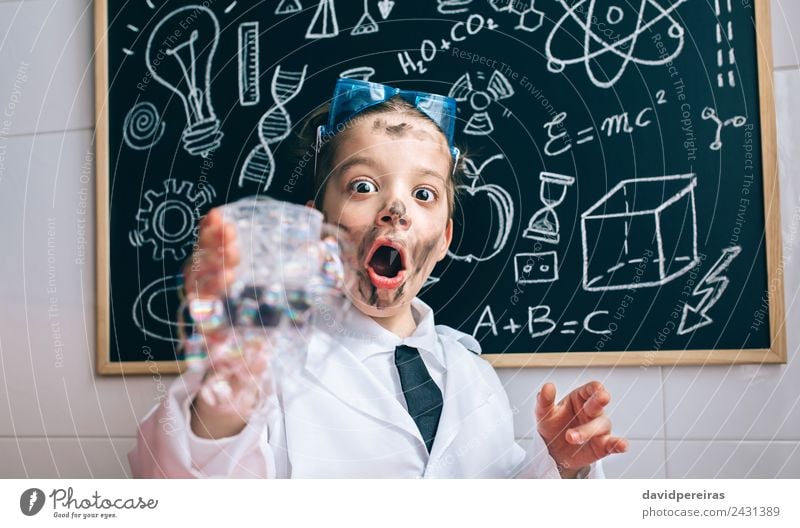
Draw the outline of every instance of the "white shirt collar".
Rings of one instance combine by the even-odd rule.
[[[349,350],[362,362],[374,354],[394,352],[395,348],[400,344],[413,347],[426,354],[444,367],[444,362],[441,349],[437,344],[438,339],[434,321],[433,309],[418,298],[414,298],[411,302],[412,315],[416,324],[416,329],[410,336],[403,338],[384,328],[370,317],[362,313],[351,304],[347,305],[347,310],[339,320],[339,324],[321,326],[324,329]]]

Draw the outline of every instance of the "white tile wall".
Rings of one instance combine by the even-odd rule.
[[[126,453],[131,450],[135,444],[135,438],[84,438],[0,438],[0,449],[4,455],[0,459],[0,475],[5,478],[125,478],[130,476]]]
[[[797,142],[798,124],[800,120],[800,69],[775,72],[775,86],[778,119],[782,217],[784,254],[784,274],[788,325],[789,361],[788,365],[745,365],[726,367],[680,368],[664,368],[664,393],[666,420],[665,424],[667,439],[730,440],[740,439],[757,440],[800,440],[800,393],[797,388],[800,377],[800,361],[796,360],[800,341],[800,302],[798,298],[800,281],[800,189],[797,182],[795,166],[798,161]]]
[[[152,393],[157,384],[152,378],[111,378],[94,376],[94,347],[95,321],[93,244],[87,244],[85,262],[79,265],[78,223],[83,195],[90,205],[94,201],[93,150],[90,130],[11,137],[6,143],[5,173],[1,182],[3,195],[15,197],[3,207],[2,243],[7,253],[0,260],[0,276],[16,278],[2,281],[0,296],[18,301],[1,303],[3,372],[8,391],[0,391],[0,408],[13,408],[13,415],[0,423],[0,436],[21,435],[25,436],[48,435],[133,436],[136,418],[146,412],[153,400]],[[86,215],[85,233],[92,238],[94,231],[94,221],[91,207]],[[90,180],[81,180],[81,174],[90,174]]]
[[[75,265],[78,207],[85,164],[92,165],[91,129],[93,125],[92,14],[90,0],[0,0],[0,103],[15,102],[5,164],[0,177],[0,248],[0,277],[16,279],[0,281],[0,435],[0,477],[115,477],[128,475],[126,455],[133,444],[136,423],[160,396],[158,381],[150,377],[95,377],[94,372],[93,243],[88,244],[86,264]],[[800,186],[796,173],[800,158],[800,1],[772,0],[773,36],[781,172],[784,254],[791,259],[785,268],[790,363],[785,366],[706,367],[527,370],[499,370],[517,414],[515,426],[519,437],[530,437],[534,430],[533,399],[543,381],[555,381],[560,395],[591,378],[604,382],[613,395],[609,410],[616,432],[630,438],[631,451],[605,460],[608,477],[800,477],[800,405],[798,401],[800,329],[800,268],[797,264],[800,233]],[[56,218],[54,237],[56,303],[63,347],[62,367],[57,361],[48,293],[48,218]],[[87,230],[92,233],[93,209],[89,209]]]
[[[25,134],[38,131],[56,131],[92,127],[94,123],[94,101],[92,56],[93,50],[93,22],[92,3],[88,0],[61,0],[53,1],[0,2],[0,72],[0,100],[5,104],[15,92],[20,92],[12,121],[11,134]]]
[[[800,63],[800,35],[797,30],[800,17],[800,3],[795,0],[773,0],[771,9],[774,55],[774,64],[776,68],[797,67]]]
[[[800,444],[796,441],[759,442],[755,441],[677,441],[667,440],[667,478],[796,478],[800,473]]]

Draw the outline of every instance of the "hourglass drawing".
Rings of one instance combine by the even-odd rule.
[[[557,245],[560,239],[559,230],[560,224],[555,208],[562,203],[566,195],[567,188],[575,183],[575,177],[544,171],[539,174],[540,184],[540,199],[544,206],[532,216],[527,227],[523,233],[523,237]]]

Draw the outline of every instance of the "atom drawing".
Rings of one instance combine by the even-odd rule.
[[[621,78],[630,63],[648,66],[662,65],[674,60],[680,53],[685,43],[685,30],[671,13],[688,0],[641,0],[638,10],[631,5],[636,1],[592,0],[581,0],[570,6],[566,0],[558,0],[565,10],[564,15],[556,22],[547,39],[545,49],[548,70],[554,73],[560,73],[569,65],[583,63],[591,82],[599,88],[610,88]],[[665,29],[667,33],[661,41],[665,47],[659,54],[652,57],[637,55],[637,41],[645,32],[656,34]]]

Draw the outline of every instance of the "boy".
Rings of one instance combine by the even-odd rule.
[[[348,79],[339,79],[325,124],[317,128],[315,172],[316,197],[306,205],[319,208],[327,220],[347,234],[356,255],[348,269],[348,299],[355,309],[334,316],[333,324],[317,324],[311,333],[300,374],[275,376],[275,391],[265,395],[260,381],[269,364],[262,352],[219,361],[207,375],[187,374],[174,383],[165,402],[151,411],[141,424],[137,448],[129,456],[135,476],[374,477],[602,477],[597,461],[609,454],[626,451],[627,441],[611,436],[611,423],[603,411],[611,397],[599,382],[587,383],[555,405],[555,386],[545,383],[535,402],[538,433],[527,452],[516,444],[509,401],[492,367],[479,357],[480,346],[471,336],[434,323],[432,310],[416,296],[438,260],[444,258],[452,238],[455,185],[454,176],[459,154],[453,143],[456,103],[450,98]],[[239,253],[233,226],[223,224],[217,210],[205,217],[200,234],[200,265],[185,278],[191,296],[218,296],[232,280]],[[219,336],[208,335],[210,356]]]

